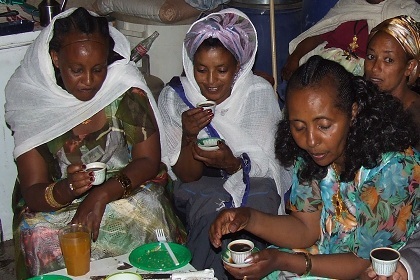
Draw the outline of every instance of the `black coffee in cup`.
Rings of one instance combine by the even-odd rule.
[[[235,243],[230,246],[230,250],[232,251],[239,252],[245,252],[251,250],[251,246],[247,245],[249,244],[239,243]]]
[[[386,248],[383,248],[379,249],[373,250],[371,254],[374,258],[387,261],[392,260],[398,259],[399,257],[399,255],[394,251]]]

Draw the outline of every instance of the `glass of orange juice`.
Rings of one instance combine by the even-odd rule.
[[[89,229],[85,226],[78,224],[72,224],[66,226],[59,230],[59,240],[61,249],[68,275],[75,276],[79,276],[84,275],[89,272],[90,268],[91,240],[91,235]]]

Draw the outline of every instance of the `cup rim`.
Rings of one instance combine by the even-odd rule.
[[[370,257],[374,260],[386,263],[391,263],[397,261],[401,258],[400,252],[392,248],[388,247],[380,247],[372,249],[370,253]],[[371,254],[374,253],[372,252],[383,249],[388,250],[395,252],[398,256],[396,259],[388,260],[384,260],[376,258]]]
[[[245,239],[236,239],[238,240],[234,240],[228,243],[227,248],[232,254],[232,252],[238,254],[251,252],[254,249],[255,245],[251,240]],[[245,251],[241,252],[235,251],[230,248],[233,244],[244,243],[250,246],[251,247],[250,250]]]
[[[101,162],[91,162],[93,163],[86,164],[86,169],[98,167],[102,169],[104,169],[108,166],[105,163]]]
[[[78,228],[82,228],[88,232],[90,236],[91,232],[87,226],[82,224],[78,224],[72,223],[73,224],[68,224],[60,228],[58,232],[60,234],[64,233],[65,229],[76,227]]]
[[[216,106],[217,104],[215,101],[211,100],[205,100],[207,101],[202,101],[197,103],[196,106],[198,107],[203,105],[204,104],[210,104],[212,105],[206,107]]]

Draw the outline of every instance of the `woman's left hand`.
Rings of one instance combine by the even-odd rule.
[[[226,171],[231,170],[236,171],[238,168],[240,163],[238,159],[234,156],[230,148],[223,141],[219,141],[218,144],[219,149],[214,151],[205,151],[199,148],[197,144],[194,145],[193,151],[193,155],[194,159],[198,160],[204,163],[206,166],[226,170]]]
[[[100,225],[107,203],[106,196],[104,192],[100,190],[103,186],[95,189],[92,189],[82,202],[80,204],[71,222],[77,224],[81,224],[85,225],[91,230],[92,236],[93,241],[96,241],[98,237]]]
[[[265,249],[251,255],[251,259],[249,259],[251,264],[250,266],[241,268],[237,268],[224,264],[225,269],[237,279],[246,279],[248,280],[261,279],[277,269],[278,271],[277,263],[281,258],[283,253],[276,249],[272,248],[268,249]]]

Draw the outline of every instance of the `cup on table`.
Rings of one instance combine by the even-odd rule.
[[[62,253],[67,271],[68,274],[72,276],[79,276],[84,275],[89,272],[90,268],[91,242],[91,235],[89,229],[85,226],[78,224],[72,224],[66,226],[59,230],[59,240]]]
[[[233,262],[237,264],[241,264],[244,263],[246,258],[251,255],[252,251],[254,248],[254,244],[252,241],[244,239],[239,239],[233,241],[229,243],[227,248],[230,252],[231,257]]]
[[[215,111],[215,108],[217,103],[215,101],[207,100],[202,102],[197,103],[196,107],[201,107],[205,110],[206,110],[210,109],[214,115]]]
[[[94,182],[93,180],[92,185],[98,185],[102,184],[105,180],[106,174],[106,164],[101,162],[94,162],[86,165],[86,172],[93,172],[95,180],[94,178]]]
[[[375,271],[377,275],[386,276],[391,276],[396,270],[397,264],[400,258],[400,253],[392,248],[385,247],[381,247],[372,250],[370,254],[372,263],[373,270]]]
[[[118,273],[112,274],[105,278],[105,280],[141,280],[143,279],[142,276],[136,273],[132,272],[120,272]]]

